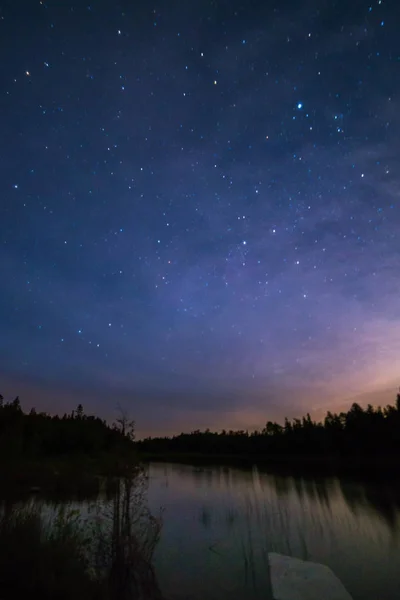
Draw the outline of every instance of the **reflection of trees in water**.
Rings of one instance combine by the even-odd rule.
[[[37,587],[38,597],[49,597],[48,592],[54,588],[52,597],[81,597],[120,600],[162,600],[152,564],[153,554],[159,538],[161,529],[161,518],[154,518],[147,507],[147,478],[142,470],[137,469],[114,481],[112,496],[110,487],[104,486],[102,498],[83,505],[72,502],[50,503],[38,495],[18,501],[8,497],[0,506],[0,546],[5,552],[0,562],[3,568],[1,575],[2,586],[1,597],[24,597]],[[11,581],[13,596],[9,596],[5,591],[7,578]],[[5,555],[11,566],[6,568]],[[64,581],[68,588],[68,593],[63,589]],[[27,545],[21,544],[22,539]],[[59,592],[66,592],[59,596]]]
[[[231,468],[224,466],[219,469],[219,471],[220,485],[226,489],[229,489],[231,485]]]
[[[95,505],[96,518],[94,520],[95,533],[94,537],[95,543],[93,554],[96,571],[107,574],[112,597],[119,600],[160,600],[162,596],[158,587],[152,564],[153,554],[159,539],[161,528],[161,518],[156,518],[151,515],[146,503],[147,478],[141,470],[131,475],[127,475],[117,481],[113,499]]]
[[[349,480],[329,477],[325,478],[299,477],[291,477],[275,475],[271,475],[269,479],[278,496],[287,496],[294,490],[301,504],[306,497],[313,503],[317,502],[326,508],[331,509],[332,492],[333,488],[339,489],[342,496],[352,513],[356,515],[365,510],[372,511],[385,521],[392,534],[397,534],[398,519],[400,512],[400,488],[371,482],[353,482]]]
[[[269,473],[263,475],[264,485],[260,489],[260,493],[251,493],[241,510],[249,527],[252,520],[252,527],[261,534],[266,551],[274,551],[299,557],[308,560],[316,560],[334,554],[338,554],[350,528],[355,528],[355,534],[359,529],[361,523],[357,520],[351,522],[343,509],[347,504],[339,480],[333,477],[327,478],[295,477]],[[364,512],[368,498],[373,501],[373,496],[369,497],[367,493],[357,499],[358,505],[363,506]]]
[[[273,474],[269,477],[278,496],[282,496],[289,495],[293,489],[294,485],[294,481],[293,477],[288,476],[284,476]]]
[[[369,483],[365,484],[354,484],[344,481],[339,481],[341,490],[344,498],[351,511],[356,515],[362,509],[366,508],[373,511],[384,520],[391,532],[395,535],[397,534],[397,522],[400,511],[400,489],[387,486]]]
[[[211,511],[208,507],[204,506],[203,506],[200,512],[199,519],[205,529],[209,529],[211,525]]]
[[[331,478],[322,478],[320,477],[315,479],[303,478],[301,479],[301,483],[302,495],[308,497],[314,501],[316,501],[330,510],[331,502],[331,496],[334,480]]]
[[[363,510],[371,510],[383,519],[392,532],[396,530],[397,516],[400,512],[400,488],[369,482],[351,482],[351,480],[333,477],[297,476],[281,472],[241,470],[225,466],[217,467],[189,467],[172,465],[172,469],[179,471],[180,475],[193,477],[197,486],[218,487],[227,490],[247,488],[251,489],[256,484],[261,494],[263,490],[273,489],[278,497],[284,498],[295,494],[301,506],[307,501],[317,504],[331,512],[333,497],[340,493],[352,513],[356,514]],[[241,514],[234,514],[230,508],[231,514],[225,518],[228,524],[238,520]]]

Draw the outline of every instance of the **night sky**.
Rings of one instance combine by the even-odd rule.
[[[400,377],[400,43],[396,1],[262,0],[122,1],[15,0],[0,3],[0,279],[0,391],[8,400],[19,393],[23,405],[56,412],[73,409],[80,401],[86,409],[111,418],[117,403],[126,406],[136,419],[139,435],[201,428],[262,427],[267,419],[335,409],[354,400],[392,402]]]

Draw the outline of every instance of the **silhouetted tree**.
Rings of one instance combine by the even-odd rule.
[[[122,434],[122,435],[127,437],[130,441],[134,441],[135,437],[135,421],[131,418],[127,409],[118,405],[117,408],[118,416],[116,419],[115,428],[119,430]]]
[[[112,427],[102,420],[94,416],[85,415],[81,404],[69,415],[65,414],[61,419],[58,415],[52,416],[42,412],[38,413],[33,407],[27,415],[22,409],[18,396],[13,401],[0,403],[0,462],[16,459],[50,458],[65,457],[71,459],[75,456],[93,458],[106,457],[117,454],[123,456],[125,463],[129,456],[134,454],[135,447],[133,443],[133,420],[123,420],[124,428]]]

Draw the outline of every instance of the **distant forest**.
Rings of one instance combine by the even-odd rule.
[[[35,461],[68,459],[70,461],[74,459],[106,459],[111,456],[127,456],[134,451],[134,424],[123,411],[120,411],[115,424],[111,426],[98,417],[86,415],[81,404],[69,414],[61,416],[52,416],[42,412],[37,412],[34,408],[28,413],[24,413],[18,397],[10,402],[4,402],[4,398],[0,394],[0,465],[12,461]]]
[[[350,458],[354,462],[369,462],[378,461],[383,457],[394,463],[400,456],[400,392],[394,406],[390,405],[383,408],[369,405],[364,409],[355,402],[348,411],[337,414],[328,412],[323,422],[315,422],[308,413],[303,419],[285,419],[283,426],[269,420],[262,430],[250,432],[244,430],[213,432],[209,430],[184,433],[171,437],[147,438],[136,443],[141,455],[155,458],[164,456],[168,457],[189,455],[247,457],[282,462],[300,460],[343,462]]]

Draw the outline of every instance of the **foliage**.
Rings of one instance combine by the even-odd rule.
[[[98,417],[86,415],[81,404],[70,414],[65,414],[61,417],[49,415],[32,409],[29,414],[23,413],[18,396],[14,401],[5,403],[0,395],[0,457],[8,462],[14,459],[61,459],[68,456],[68,461],[79,460],[83,457],[88,458],[97,458],[101,456],[127,456],[133,452],[133,423],[125,416],[124,426],[117,424],[111,426]]]
[[[159,540],[162,524],[161,514],[157,519],[149,512],[144,496],[147,479],[142,471],[138,470],[133,476],[127,476],[119,480],[117,489],[112,501],[96,507],[96,517],[92,523],[94,543],[91,548],[92,566],[95,572],[102,576],[106,582],[111,597],[120,599],[141,598],[148,600],[161,598],[152,566],[153,553]]]
[[[212,432],[208,430],[202,432],[198,430],[187,434],[182,433],[173,437],[147,438],[136,443],[139,453],[143,455],[165,456],[192,454],[219,456],[248,456],[273,460],[299,459],[345,461],[351,459],[356,462],[371,461],[399,456],[400,452],[400,393],[394,406],[389,405],[384,408],[369,406],[365,409],[354,402],[349,411],[336,414],[328,412],[323,422],[315,422],[308,413],[303,419],[285,419],[284,426],[268,421],[263,429],[249,433],[247,430]]]
[[[84,519],[79,511],[62,507],[51,520],[46,520],[43,510],[32,504],[21,509],[5,506],[0,517],[0,597],[5,600],[31,597],[66,600],[159,600],[161,596],[152,567],[153,553],[159,538],[162,522],[151,515],[145,505],[143,494],[144,479],[142,473],[138,472],[130,477],[119,479],[117,492],[110,502],[96,504],[93,518]]]
[[[72,515],[59,515],[53,527],[48,528],[39,512],[32,507],[4,512],[0,521],[0,579],[1,597],[5,599],[35,597],[45,600],[55,598],[62,600],[72,598],[101,598],[97,583],[88,576],[88,561],[85,555],[85,539],[80,528],[76,527]]]

